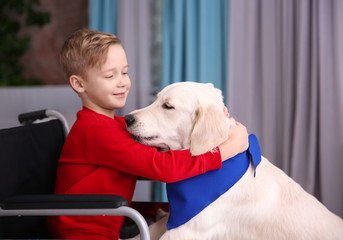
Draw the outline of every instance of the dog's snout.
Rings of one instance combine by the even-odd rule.
[[[129,127],[133,125],[136,121],[136,120],[134,116],[134,115],[129,114],[124,117],[124,118],[127,125],[127,127]]]

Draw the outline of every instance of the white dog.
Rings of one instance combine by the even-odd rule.
[[[270,163],[266,158],[263,157],[256,169],[256,176],[254,176],[254,167],[252,163],[239,181],[231,188],[194,217],[182,225],[166,232],[161,239],[177,240],[182,239],[309,239],[329,239],[343,239],[343,220],[331,212],[315,198],[306,192],[282,171]],[[223,113],[223,99],[221,91],[210,84],[204,84],[189,82],[170,84],[158,94],[156,100],[148,107],[133,112],[126,117],[129,132],[140,142],[147,145],[172,150],[189,149],[194,156],[210,151],[226,140],[229,135],[230,121]]]

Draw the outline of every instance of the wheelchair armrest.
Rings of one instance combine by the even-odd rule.
[[[82,194],[78,195],[74,194],[45,194],[43,195],[21,195],[9,197],[5,199],[1,202],[1,208],[5,210],[34,209],[102,209],[117,208],[123,206],[129,206],[128,201],[124,197],[116,195],[92,195]]]
[[[47,117],[46,113],[46,109],[42,110],[36,111],[31,112],[23,113],[19,115],[18,114],[18,119],[21,124],[25,123],[26,122],[32,122],[39,119],[43,119]]]
[[[45,109],[41,110],[23,113],[18,115],[18,119],[21,124],[23,124],[23,125],[32,123],[37,120],[42,120],[46,118],[52,117],[57,119],[61,122],[63,129],[65,137],[68,135],[69,131],[69,126],[67,121],[64,115],[59,112],[54,110]]]

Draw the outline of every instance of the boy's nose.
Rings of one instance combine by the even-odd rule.
[[[118,88],[122,88],[127,86],[128,84],[128,80],[121,75],[119,75],[116,80],[117,80],[116,83]]]
[[[133,115],[129,114],[124,117],[124,118],[127,125],[127,127],[129,127],[133,125],[136,121],[135,117]]]

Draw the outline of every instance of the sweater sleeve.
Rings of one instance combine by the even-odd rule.
[[[116,169],[123,172],[164,182],[174,182],[182,180],[216,169],[221,168],[222,164],[219,148],[217,148],[213,151],[197,156],[192,156],[189,150],[181,150],[162,152],[158,152],[156,148],[149,147],[141,144],[134,141],[126,130],[125,126],[115,125],[108,127],[100,127],[96,126],[90,127],[87,131],[87,160],[89,164],[94,164]]]

